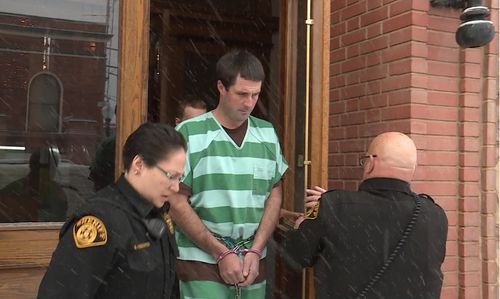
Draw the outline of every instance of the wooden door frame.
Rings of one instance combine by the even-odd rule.
[[[312,30],[311,46],[310,125],[309,139],[310,153],[310,168],[309,183],[311,187],[317,185],[328,189],[328,151],[329,95],[330,38],[330,10],[331,0],[314,0],[312,7],[312,16],[314,23]],[[285,26],[286,31],[282,36],[282,61],[281,65],[290,66],[287,70],[282,69],[282,98],[287,102],[282,105],[284,118],[283,123],[283,149],[291,170],[296,168],[297,160],[295,137],[295,129],[298,124],[295,117],[296,113],[296,93],[295,89],[296,83],[295,75],[297,58],[294,51],[297,45],[295,40],[297,35],[296,28],[293,24],[297,18],[297,13],[292,7],[292,2],[297,0],[282,0],[282,7],[287,12],[280,24]],[[293,172],[291,177],[286,177],[284,184],[284,195],[283,208],[292,210],[294,205],[294,197],[285,195],[294,192]],[[311,299],[316,298],[314,287],[313,270],[307,269],[305,279],[305,298]],[[280,230],[286,229],[280,226]]]
[[[124,142],[128,135],[147,119],[147,106],[149,35],[149,16],[150,0],[141,0],[136,2],[129,0],[122,0],[120,31],[121,36],[120,47],[119,77],[118,79],[120,104],[117,110],[117,120],[119,124],[117,134],[116,152],[120,154]],[[328,133],[329,99],[330,15],[330,0],[314,0],[313,5],[313,14],[314,24],[312,33],[311,68],[311,113],[310,117],[315,123],[310,129],[310,146],[311,156],[310,181],[311,185],[327,186],[328,178]],[[289,148],[294,149],[295,119],[295,103],[287,100],[295,98],[294,67],[286,69],[282,67],[282,99],[287,103],[281,104],[285,116],[283,120],[283,139],[285,156],[291,164],[296,162],[295,151],[289,152]],[[287,30],[281,37],[281,43],[288,45],[282,48],[282,66],[295,66],[296,58],[291,51],[295,32]],[[287,12],[280,24],[292,29],[291,23],[294,21],[290,3],[297,0],[281,0],[281,4]],[[121,157],[117,154],[116,161],[116,177],[123,171]],[[292,209],[293,203],[285,202],[285,207]],[[290,186],[290,182],[284,184]]]
[[[330,77],[329,73],[330,65],[330,10],[331,0],[315,0],[313,3],[313,11],[312,13],[314,21],[312,36],[312,47],[311,100],[311,112],[310,119],[314,121],[310,131],[311,171],[310,178],[312,186],[319,185],[327,189],[328,179],[328,153],[329,135],[328,131],[329,127],[329,97]]]
[[[147,120],[148,85],[149,63],[148,57],[149,53],[150,7],[150,0],[120,0],[120,31],[118,77],[118,101],[117,110],[116,153],[121,153],[126,139],[134,130]],[[123,164],[121,155],[117,154],[115,158],[115,177],[117,178],[123,171]]]
[[[310,121],[310,186],[318,185],[328,190],[328,153],[329,135],[328,131],[329,117],[329,91],[330,43],[330,8],[331,0],[313,1],[312,13],[314,24],[312,29],[311,92]],[[311,299],[316,298],[314,286],[314,274],[312,269],[307,269],[305,279],[306,283],[305,292],[306,298]]]
[[[329,80],[330,28],[330,0],[314,0],[312,15],[314,21],[311,45],[311,82],[310,119],[315,122],[310,127],[310,182],[311,186],[317,185],[327,188],[328,178],[328,129],[329,107]],[[295,89],[296,81],[295,75],[297,58],[293,49],[297,46],[296,41],[296,28],[293,24],[297,17],[291,3],[298,0],[282,0],[282,7],[286,13],[279,26],[285,26],[286,30],[281,37],[282,48],[281,52],[282,66],[281,74],[283,79],[281,85],[283,103],[282,107],[284,116],[283,123],[283,150],[291,169],[295,168],[297,161],[295,140],[296,116],[296,93]],[[284,185],[285,193],[288,189],[293,193],[293,179],[286,179]],[[284,203],[284,208],[292,210],[294,205],[292,196],[289,201],[285,196]]]

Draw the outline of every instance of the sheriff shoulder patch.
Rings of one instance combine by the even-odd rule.
[[[75,243],[78,248],[84,248],[100,246],[105,245],[107,241],[107,231],[102,221],[94,216],[84,216],[78,220],[75,224],[73,228],[73,235]]]
[[[316,219],[318,215],[320,206],[320,202],[319,202],[313,207],[308,209],[305,213],[304,218],[307,219]]]

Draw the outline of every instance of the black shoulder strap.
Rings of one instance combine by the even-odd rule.
[[[356,294],[355,298],[358,299],[366,298],[366,295],[373,287],[382,277],[406,243],[406,242],[414,227],[421,210],[421,206],[422,200],[418,197],[421,195],[412,194],[415,199],[416,203],[413,213],[410,220],[407,225],[403,233],[401,238],[389,256],[386,261],[377,272],[370,280],[361,291]]]

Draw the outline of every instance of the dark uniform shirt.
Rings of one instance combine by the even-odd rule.
[[[122,176],[114,187],[109,187],[102,190],[81,210],[74,215],[61,229],[59,243],[52,257],[51,262],[39,288],[38,298],[170,298],[175,274],[175,255],[177,248],[173,237],[166,226],[164,233],[157,239],[145,223],[153,219],[161,219],[163,214],[139,195]],[[157,224],[165,225],[155,220]]]
[[[391,253],[400,239],[415,210],[416,200],[411,191],[408,183],[400,180],[382,178],[366,179],[360,186],[358,192],[334,190],[323,194],[316,219],[306,219],[297,230],[289,231],[283,248],[288,255],[303,266],[314,266],[314,272],[317,298],[354,298],[367,284],[378,271]],[[364,298],[392,298],[396,299],[413,298],[431,299],[440,297],[443,276],[440,268],[445,256],[445,248],[447,236],[447,219],[443,210],[429,198],[419,197],[421,201],[421,211],[405,244],[385,273]]]

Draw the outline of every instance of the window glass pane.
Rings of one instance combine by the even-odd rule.
[[[115,114],[117,87],[119,0],[3,0],[0,9],[0,66],[3,70],[0,74],[0,223],[15,222],[63,221],[78,207],[99,188],[114,180],[114,153],[116,121]]]
[[[59,83],[57,78],[52,73],[40,73],[42,74],[35,75],[28,89],[28,131],[36,131],[55,132],[59,131],[60,102],[61,92],[61,86]]]

